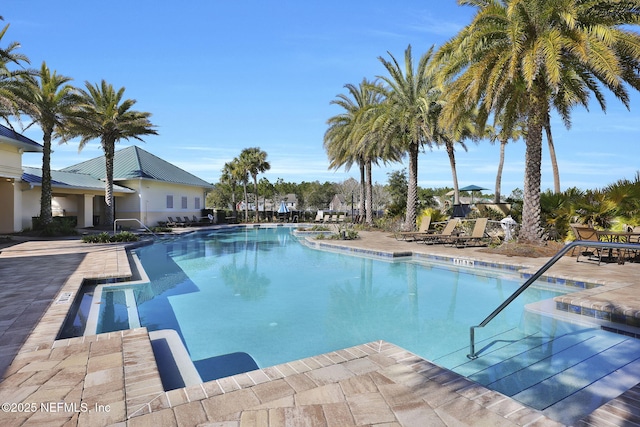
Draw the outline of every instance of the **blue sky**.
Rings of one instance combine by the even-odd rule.
[[[411,43],[416,58],[433,45],[439,46],[470,21],[474,9],[458,6],[455,0],[390,2],[386,0],[354,1],[257,1],[194,0],[189,2],[138,0],[134,1],[112,0],[102,8],[94,1],[4,0],[0,12],[10,27],[1,46],[17,40],[36,69],[45,60],[50,68],[74,79],[73,84],[97,83],[104,79],[118,88],[125,86],[125,97],[138,100],[135,109],[151,112],[160,136],[146,136],[145,143],[121,141],[117,149],[134,143],[210,182],[217,182],[223,164],[238,155],[243,148],[257,146],[267,152],[272,169],[263,175],[274,183],[279,177],[287,181],[340,181],[359,174],[356,167],[349,172],[328,170],[328,161],[322,145],[327,119],[341,111],[330,103],[347,83],[357,84],[365,77],[371,79],[386,72],[377,58],[391,53],[402,60],[405,48]],[[563,187],[600,188],[623,178],[632,179],[640,168],[638,140],[640,96],[632,94],[631,112],[613,98],[609,100],[606,115],[592,102],[590,112],[576,108],[570,132],[557,120],[551,121]],[[459,186],[474,184],[494,190],[499,147],[483,142],[457,152]],[[451,171],[444,150],[428,150],[419,157],[419,185],[426,187],[452,186]],[[515,188],[523,188],[524,142],[507,145],[502,191],[506,196]],[[102,154],[97,140],[79,152],[75,143],[53,147],[52,168],[58,169]],[[374,168],[374,180],[385,184],[388,172],[407,167],[405,162]],[[553,187],[547,148],[543,152],[542,190]],[[25,153],[24,165],[41,167],[41,156]],[[41,132],[33,128],[23,132],[36,141],[41,141]]]

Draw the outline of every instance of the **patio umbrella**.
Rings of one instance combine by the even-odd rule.
[[[473,200],[474,192],[477,191],[481,191],[486,190],[488,189],[484,188],[474,185],[470,185],[459,189],[461,191],[471,191],[472,197],[472,203],[473,205]]]
[[[280,205],[277,212],[280,214],[284,214],[289,212],[289,211],[284,201],[281,201]]]

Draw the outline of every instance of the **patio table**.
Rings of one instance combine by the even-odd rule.
[[[605,242],[628,243],[638,243],[638,250],[640,250],[640,233],[633,232],[619,231],[611,231],[605,230],[606,231],[595,230],[599,240]],[[624,264],[625,260],[625,256],[620,250],[618,253],[618,264]],[[612,257],[612,253],[613,249],[609,247],[609,259],[613,258]]]

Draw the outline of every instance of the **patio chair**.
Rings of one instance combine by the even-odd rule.
[[[488,222],[488,218],[478,218],[475,222],[471,235],[463,236],[452,236],[451,239],[452,244],[459,248],[468,246],[472,244],[483,244],[483,240],[486,236],[486,230]]]
[[[323,223],[325,223],[325,224],[330,222],[331,215],[329,214],[325,214],[323,219]]]
[[[188,227],[192,225],[192,221],[186,216],[182,217],[176,217],[176,219],[180,222],[178,223],[182,223],[184,227]]]
[[[596,230],[589,226],[586,226],[582,224],[571,224],[570,226],[577,240],[584,241],[599,241],[599,239]],[[579,251],[575,261],[578,262],[581,255],[591,258],[592,257],[596,257],[598,261],[598,265],[600,265],[602,258],[602,251],[600,248],[585,246],[578,249]]]
[[[423,215],[418,231],[399,231],[393,234],[397,241],[411,241],[415,240],[419,236],[429,233],[429,229],[431,222],[431,215]],[[431,233],[435,232],[432,229]]]
[[[421,240],[424,244],[445,243],[450,241],[453,232],[455,228],[459,222],[459,218],[453,218],[448,221],[441,233],[430,233],[424,234],[420,236],[415,240]]]
[[[203,219],[205,218],[199,219],[194,215],[192,215],[192,219],[191,224],[195,226],[206,225],[206,223]]]
[[[180,221],[178,221],[174,220],[173,217],[169,216],[167,217],[169,221],[165,224],[169,227],[178,227],[183,225],[180,225]],[[179,220],[179,216],[178,219]]]

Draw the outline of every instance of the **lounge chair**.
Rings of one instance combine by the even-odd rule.
[[[182,224],[183,222],[185,227],[189,227],[192,226],[192,221],[187,217],[189,216],[186,216],[182,217]],[[181,217],[177,217],[177,218],[179,221]]]
[[[204,221],[204,218],[199,219],[194,215],[192,215],[192,218],[191,225],[196,226],[205,225],[208,223]]]
[[[450,240],[452,244],[459,248],[468,246],[474,244],[483,243],[483,239],[486,237],[485,235],[488,222],[488,218],[478,218],[475,222],[471,235],[451,236]]]
[[[338,217],[337,222],[341,223],[345,222],[346,216],[345,214],[340,214]]]
[[[453,232],[459,221],[458,217],[449,220],[445,226],[441,233],[428,233],[417,237],[416,240],[421,240],[424,244],[445,243],[450,241]]]
[[[327,214],[324,215],[323,223],[325,223],[325,224],[330,222],[331,215]]]
[[[427,215],[423,215],[418,231],[399,231],[393,234],[397,241],[411,241],[415,240],[418,236],[422,237],[421,235],[429,233],[429,229],[431,222],[431,216]]]
[[[332,214],[329,222],[332,223],[337,223],[338,221],[338,215],[336,214],[333,215]]]
[[[599,241],[598,235],[596,230],[591,227],[580,224],[571,224],[570,226],[577,240],[584,241]],[[578,262],[581,255],[589,257],[596,257],[598,261],[598,266],[602,260],[602,252],[601,248],[591,247],[585,246],[578,248],[579,250],[576,260]]]
[[[176,216],[177,220],[174,220],[173,217],[169,216],[167,217],[168,219],[167,226],[170,227],[179,227],[184,226],[184,223],[179,219],[181,218],[177,217]]]

